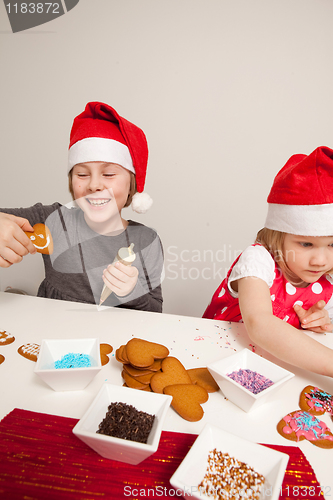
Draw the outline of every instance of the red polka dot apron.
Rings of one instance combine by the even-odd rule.
[[[275,277],[270,290],[274,317],[275,316],[287,322],[297,328],[301,328],[299,319],[293,308],[295,302],[307,310],[320,300],[324,300],[327,304],[333,293],[333,280],[330,275],[324,275],[316,282],[307,286],[306,288],[298,288],[294,286],[286,280],[277,264],[275,262]],[[238,298],[232,297],[228,289],[228,282],[231,271],[237,262],[240,256],[239,256],[232,265],[226,277],[218,288],[214,294],[211,302],[204,313],[203,318],[213,319],[227,321],[238,322],[242,321]]]

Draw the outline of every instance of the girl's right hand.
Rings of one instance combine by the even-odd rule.
[[[11,265],[22,261],[23,257],[29,253],[34,254],[36,253],[36,249],[24,231],[34,231],[28,220],[23,218],[14,216],[10,214],[0,213],[0,267],[5,268],[10,267]]]

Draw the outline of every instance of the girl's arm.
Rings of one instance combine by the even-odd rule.
[[[238,287],[238,295],[241,314],[249,335],[252,341],[281,360],[304,369],[323,375],[333,377],[333,351],[308,336],[301,330],[297,329],[273,315],[269,287],[263,280],[254,277],[240,278],[237,283]]]

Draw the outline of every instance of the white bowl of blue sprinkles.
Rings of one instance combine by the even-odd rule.
[[[83,390],[93,379],[102,368],[100,354],[100,346],[99,339],[95,338],[89,338],[85,339],[42,339],[40,352],[36,363],[35,372],[39,377],[55,391],[70,391]]]
[[[248,349],[243,350],[209,365],[208,368],[226,398],[246,412],[254,409],[266,402],[270,398],[289,380],[294,376],[294,374],[272,362],[254,353]]]

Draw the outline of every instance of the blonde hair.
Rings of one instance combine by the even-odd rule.
[[[255,243],[259,243],[267,249],[270,253],[279,267],[281,271],[287,280],[292,284],[296,286],[301,286],[306,283],[302,280],[294,273],[290,270],[285,259],[284,248],[285,232],[281,232],[276,230],[272,230],[265,227],[257,233]]]
[[[134,195],[137,191],[135,174],[132,172],[128,171],[130,175],[130,185],[128,197],[124,206],[124,208],[128,207],[131,203]],[[69,190],[73,199],[74,200],[75,200],[74,195],[72,181],[72,179],[73,167],[68,174]]]

